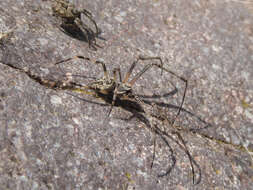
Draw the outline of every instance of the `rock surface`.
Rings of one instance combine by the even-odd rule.
[[[245,148],[252,154],[253,148],[253,5],[246,1],[204,0],[189,1],[185,0],[155,0],[131,1],[101,0],[73,1],[78,8],[85,8],[91,11],[102,33],[96,43],[103,47],[93,51],[88,44],[68,36],[57,27],[57,21],[52,15],[52,1],[42,0],[1,0],[0,6],[0,189],[217,189],[253,189],[253,163]],[[13,68],[28,69],[40,76],[50,80],[61,80],[67,72],[97,78],[103,76],[101,68],[87,61],[75,60],[55,66],[54,62],[80,54],[93,60],[104,60],[109,71],[120,66],[123,76],[131,64],[139,55],[152,56],[161,56],[166,67],[188,80],[187,93],[182,111],[175,123],[194,161],[195,185],[192,180],[193,176],[189,159],[175,130],[168,124],[178,109],[184,88],[184,83],[166,72],[161,76],[157,68],[149,69],[135,85],[133,90],[142,97],[146,108],[153,115],[136,112],[123,106],[114,107],[110,118],[105,117],[110,107],[101,100],[91,96],[63,90],[50,89],[29,78],[24,72]],[[148,126],[148,121],[154,126],[167,131],[166,141],[157,134],[156,153],[153,168],[151,168],[153,153],[153,134]],[[73,78],[82,84],[88,81],[83,77]],[[172,168],[168,175],[161,177],[156,177],[165,171]],[[143,64],[139,64],[133,73],[140,71]]]

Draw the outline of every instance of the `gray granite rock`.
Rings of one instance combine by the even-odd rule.
[[[253,15],[252,4],[234,1],[216,0],[205,1],[201,0],[189,1],[185,0],[123,1],[110,0],[74,1],[78,8],[85,8],[91,11],[102,33],[96,42],[102,47],[95,51],[89,48],[88,44],[65,34],[57,26],[57,21],[52,15],[51,6],[53,1],[41,0],[1,0],[0,6],[0,189],[218,189],[253,189],[253,163],[245,148],[252,154],[253,150]],[[110,117],[105,117],[110,107],[103,101],[92,96],[64,90],[55,90],[44,86],[33,80],[23,72],[13,68],[28,69],[39,76],[48,80],[63,80],[66,73],[98,78],[103,76],[101,68],[89,61],[75,60],[55,66],[53,63],[76,55],[82,55],[93,60],[104,60],[109,71],[119,66],[124,75],[133,61],[140,55],[151,56],[161,56],[166,67],[188,80],[188,88],[183,109],[175,123],[194,161],[195,185],[193,183],[193,175],[189,159],[179,136],[168,123],[175,115],[181,101],[185,83],[165,72],[162,77],[157,67],[147,71],[135,85],[134,90],[145,102],[145,108],[151,115],[129,109],[123,104],[114,108]],[[153,134],[150,129],[150,125],[167,131],[167,136],[156,135],[156,155],[152,169],[153,147]],[[84,77],[72,77],[77,82],[85,84],[91,80]],[[144,64],[139,64],[133,73],[140,71]],[[156,176],[171,169],[168,175],[161,177]]]

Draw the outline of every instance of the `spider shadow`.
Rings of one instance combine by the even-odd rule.
[[[131,115],[130,118],[124,120],[130,120],[134,118],[136,118],[140,121],[148,128],[161,138],[168,148],[170,153],[168,157],[172,160],[172,163],[164,170],[165,172],[158,174],[157,178],[165,177],[169,175],[175,166],[176,164],[176,157],[173,149],[170,145],[167,139],[167,138],[175,142],[178,146],[184,150],[190,161],[193,175],[193,184],[195,185],[200,183],[201,181],[201,168],[191,155],[186,146],[186,144],[182,137],[179,133],[178,131],[172,131],[172,134],[177,135],[181,142],[181,143],[172,136],[164,131],[160,130],[160,128],[156,126],[152,126],[149,120],[145,115],[145,112],[143,108],[140,104],[135,101],[131,99],[123,100],[119,98],[117,98],[114,106],[123,108],[123,109],[132,113],[132,117]],[[98,98],[102,99],[105,103],[101,103],[94,101],[92,101],[82,98],[71,93],[66,93],[77,98],[82,101],[102,106],[106,106],[111,105],[111,104],[113,100],[113,94],[106,95],[98,93],[96,94]],[[167,93],[161,96],[157,95],[153,96],[147,96],[139,95],[139,97],[152,98],[160,98],[166,96],[170,96],[176,93],[178,91],[176,90],[171,91],[173,92]],[[160,102],[156,104],[160,105],[178,109],[178,107]],[[195,180],[195,169],[193,168],[197,168],[198,178],[197,176]],[[144,103],[152,105],[150,104],[153,102],[145,100]],[[152,168],[155,157],[155,153],[154,152],[153,160],[151,165],[151,169]],[[186,111],[185,109],[182,111]]]
[[[167,168],[165,172],[163,174],[159,174],[158,177],[164,177],[170,174],[170,173],[175,166],[176,162],[176,158],[175,156],[172,148],[167,140],[167,138],[171,140],[177,144],[180,148],[184,150],[190,161],[193,177],[193,184],[196,185],[200,183],[202,175],[201,174],[201,168],[191,155],[187,148],[186,143],[178,130],[174,130],[170,131],[171,134],[176,135],[179,140],[177,140],[171,135],[166,132],[161,130],[159,127],[155,126],[156,127],[152,126],[151,125],[149,121],[145,115],[144,116],[145,112],[143,109],[139,110],[132,109],[133,107],[129,107],[130,109],[127,108],[131,104],[123,102],[119,102],[120,106],[124,109],[132,113],[133,115],[129,118],[133,117],[132,118],[136,117],[140,121],[152,131],[152,130],[162,139],[169,149],[170,155],[172,160],[172,164],[171,167]],[[199,130],[210,127],[212,125],[201,119],[201,118],[187,110],[183,108],[181,111],[187,113],[196,118],[201,122],[205,124],[204,128],[195,129],[188,130],[195,133]],[[162,95],[151,95],[153,96],[138,95],[138,97],[147,98],[159,98],[171,96],[177,93],[177,89],[175,88],[174,90],[168,93],[166,93]],[[156,105],[163,107],[171,108],[179,110],[179,106],[171,105],[173,104],[168,104],[161,102],[155,102]],[[145,103],[151,106],[154,102],[155,101],[141,100]],[[195,167],[196,167],[198,175],[199,176],[195,178]],[[139,105],[141,108],[143,107]],[[126,119],[124,120],[128,120],[130,119]],[[133,103],[136,104],[136,102]],[[154,116],[153,114],[152,117]]]
[[[197,129],[191,128],[187,130],[194,133],[197,133],[204,129],[206,129],[210,127],[212,127],[212,125],[204,120],[200,117],[193,113],[189,111],[184,108],[181,108],[181,112],[184,113],[185,113],[196,119],[205,126]],[[179,109],[180,107],[176,105],[164,103],[164,102],[153,101],[143,100],[143,102],[151,106],[153,104],[157,106],[164,107],[170,109]],[[155,117],[157,116],[152,115]]]
[[[178,93],[178,89],[175,87],[173,90],[167,93],[165,93],[161,95],[156,95],[149,96],[145,95],[137,94],[138,97],[142,98],[142,101],[146,104],[150,106],[153,104],[159,107],[162,107],[170,109],[180,109],[180,107],[176,105],[166,103],[152,100],[147,100],[150,99],[158,99],[162,98],[171,97]],[[189,115],[191,116],[189,117],[194,117],[198,121],[203,124],[204,124],[204,127],[196,129],[187,129],[190,131],[194,133],[199,133],[197,132],[207,128],[212,127],[212,125],[204,120],[202,118],[191,112],[182,107],[180,111]]]
[[[59,27],[61,31],[70,37],[86,43],[89,43],[89,46],[93,48],[95,50],[97,50],[97,46],[98,48],[102,48],[101,46],[96,43],[96,39],[105,40],[103,41],[107,40],[99,35],[103,32],[102,31],[99,27],[98,29],[98,33],[92,32],[89,30],[84,30],[86,31],[86,35],[77,25],[68,25],[66,26],[63,24]]]

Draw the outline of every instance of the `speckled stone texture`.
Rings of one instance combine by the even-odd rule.
[[[57,25],[57,20],[52,15],[51,0],[0,0],[0,189],[67,189],[71,190],[86,189],[207,189],[253,189],[253,163],[245,148],[252,154],[253,148],[253,4],[248,1],[208,0],[144,0],[140,1],[130,0],[119,1],[115,0],[103,0],[71,1],[79,8],[89,9],[102,32],[97,42],[101,47],[96,51],[92,50],[86,42],[75,39],[62,32]],[[149,114],[128,109],[123,105],[114,108],[110,117],[105,117],[110,107],[103,101],[95,97],[70,91],[50,89],[29,78],[26,74],[7,65],[30,70],[47,79],[61,80],[67,72],[97,78],[103,76],[102,68],[88,61],[75,60],[55,66],[54,62],[77,55],[81,55],[105,62],[109,71],[119,66],[124,76],[131,64],[139,55],[152,56],[159,56],[163,59],[165,67],[188,79],[188,88],[183,109],[175,124],[196,164],[194,165],[195,181],[201,179],[197,185],[193,185],[193,175],[189,159],[178,136],[169,124],[178,109],[185,84],[165,71],[161,77],[159,68],[151,68],[134,86],[134,92],[142,98],[145,109]],[[157,135],[156,152],[153,168],[151,166],[153,155],[153,142],[154,136],[149,125],[166,130],[168,135],[164,139]],[[84,77],[72,77],[83,85],[91,80]],[[140,71],[144,64],[138,64],[133,73]],[[168,176],[156,177],[170,168]]]

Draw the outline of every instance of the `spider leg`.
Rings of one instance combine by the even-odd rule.
[[[125,79],[124,77],[123,83],[126,83],[128,80],[133,70],[136,65],[136,63],[139,61],[134,61],[130,67],[127,73],[126,74]]]
[[[122,80],[120,68],[116,68],[113,70],[114,80],[115,82],[117,78],[116,73],[118,72],[120,82],[122,82]]]
[[[153,137],[153,154],[151,164],[151,170],[153,167],[154,162],[155,158],[156,148],[156,144],[157,134],[162,139],[169,149],[170,153],[171,153],[170,156],[172,160],[172,166],[171,166],[167,169],[166,169],[165,173],[158,174],[157,177],[162,177],[168,175],[171,171],[175,165],[176,164],[176,160],[174,154],[174,152],[172,148],[169,144],[166,138],[164,137],[166,137],[159,128],[160,127],[155,126],[152,121],[152,115],[149,111],[149,110],[144,109],[144,107],[143,106],[143,110],[147,117],[142,118],[141,121],[146,124],[146,125],[151,131],[151,133]],[[133,94],[133,97],[137,102],[141,103],[145,104],[144,103],[138,96]],[[139,114],[136,110],[136,114],[141,115],[143,114]]]
[[[71,57],[70,58],[59,61],[53,64],[55,64],[56,65],[62,63],[67,62],[74,59],[81,59],[90,61],[90,58],[79,55]]]
[[[59,61],[53,64],[57,65],[65,62],[66,62],[76,59],[81,59],[91,61],[91,60],[90,58],[79,55],[72,57]],[[95,61],[95,64],[101,64],[103,68],[104,75],[106,78],[107,80],[109,77],[105,64],[101,61]]]
[[[109,78],[109,76],[104,62],[100,61],[96,60],[98,61],[95,61],[95,64],[101,64],[103,68],[104,75],[106,78],[107,81]]]
[[[153,140],[154,138],[153,143],[153,155],[151,165],[151,170],[153,167],[154,162],[155,158],[156,146],[156,133],[152,133],[154,137]]]
[[[146,65],[143,69],[143,70],[138,73],[129,83],[132,86],[144,73],[152,67],[155,66],[167,72],[181,80],[185,83],[185,87],[181,103],[177,113],[174,120],[173,119],[172,126],[173,126],[182,109],[185,98],[188,85],[188,81],[184,78],[169,70],[163,67],[163,63],[161,59],[158,57],[151,57],[149,58],[139,57],[136,63],[140,60],[144,60],[157,59],[161,61],[161,64],[153,63]]]
[[[159,60],[161,64],[161,76],[163,72],[162,66],[163,68],[163,63],[161,58],[159,57],[149,57],[139,56],[137,60],[133,62],[133,63],[126,74],[125,79],[124,77],[123,83],[127,82],[134,68],[139,61],[141,60],[145,61],[143,60]],[[133,85],[136,81],[137,80],[138,80],[142,74],[143,74],[149,69],[148,67],[150,66],[146,66],[139,74],[134,77],[134,79],[130,80],[133,82],[129,84]]]
[[[98,35],[99,34],[99,30],[95,21],[94,19],[93,21],[92,15],[88,10],[84,9],[80,12],[83,13],[87,18],[91,19],[90,20],[94,25],[96,29],[95,35]]]
[[[118,92],[118,88],[119,84],[115,81],[117,80],[117,71],[118,73],[120,82],[122,82],[122,80],[120,68],[116,68],[113,70],[113,74],[114,78],[113,78],[115,83],[116,83],[116,86],[114,90],[113,95],[112,103],[110,109],[108,113],[108,117],[109,117],[115,104],[117,98]]]
[[[143,108],[145,115],[146,113],[148,117],[147,117],[153,138],[153,154],[151,164],[151,169],[153,168],[154,160],[155,160],[156,146],[156,136],[157,138],[156,134],[159,134],[160,136],[168,146],[171,152],[173,153],[172,149],[171,148],[166,140],[163,135],[157,127],[153,126],[152,119],[151,120],[152,116],[151,116],[152,114],[147,110],[146,110]],[[143,105],[145,104],[141,99],[141,98],[134,94],[133,93],[133,98],[139,103]],[[166,175],[171,171],[171,167],[168,171],[166,171],[165,175]],[[164,174],[159,174],[158,177],[162,176]],[[175,163],[176,162],[173,162],[173,166]]]
[[[183,94],[183,95],[180,106],[176,115],[172,123],[172,127],[173,126],[182,109],[184,103],[187,90],[188,84],[188,83],[187,79],[184,78],[169,70],[163,67],[162,69],[167,72],[171,74],[172,75],[173,75],[185,83],[185,88]]]
[[[109,117],[115,104],[117,97],[118,93],[117,95],[118,89],[118,84],[116,84],[116,88],[114,90],[113,94],[113,98],[111,106],[107,116]]]
[[[193,180],[193,184],[195,185],[200,183],[201,181],[201,170],[199,166],[190,153],[187,147],[186,143],[181,135],[178,131],[173,131],[172,134],[176,134],[178,138],[182,144],[180,144],[177,142],[176,142],[185,152],[189,159],[192,171],[193,177],[192,175]],[[196,180],[195,176],[196,177],[195,173],[194,164],[197,168],[199,173],[199,176]]]
[[[159,60],[162,67],[163,67],[163,62],[161,58],[159,57],[145,57],[141,55],[139,56],[139,60],[145,61],[146,60]],[[161,69],[161,76],[163,73],[163,69]]]
[[[160,65],[154,63],[146,65],[129,83],[131,85],[133,85],[144,73],[154,65],[157,65],[157,67],[161,68],[161,76],[164,69],[163,67],[163,63],[160,57],[145,57],[139,56],[139,57],[135,63],[134,67],[140,60],[158,60],[160,61]]]
[[[114,78],[113,78],[115,83],[116,83],[116,86],[113,92],[113,96],[112,103],[110,109],[108,113],[108,117],[109,117],[115,104],[117,98],[118,92],[118,88],[119,84],[115,81],[117,80],[117,71],[118,73],[120,82],[122,82],[122,80],[120,68],[115,68],[113,71]]]

